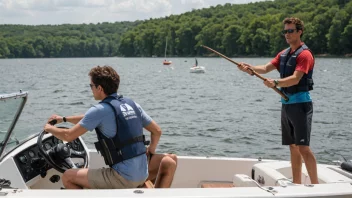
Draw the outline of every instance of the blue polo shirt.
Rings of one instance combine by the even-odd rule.
[[[99,104],[92,106],[86,113],[83,118],[78,124],[83,127],[89,131],[93,131],[97,126],[104,135],[111,138],[116,135],[116,124],[114,112],[112,108],[108,105],[103,103],[99,103]],[[137,182],[144,180],[148,177],[148,168],[147,159],[146,155],[141,155],[136,157],[123,161],[112,166],[112,168],[118,172],[121,176],[130,181]],[[146,114],[139,104],[135,103],[140,111],[142,120],[143,127],[144,127],[150,124],[152,120],[150,116]],[[116,97],[117,95],[116,93],[111,95]]]

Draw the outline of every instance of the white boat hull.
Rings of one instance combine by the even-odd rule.
[[[198,67],[191,67],[190,69],[190,73],[205,73],[205,67],[201,66],[196,66]]]
[[[36,144],[36,138],[33,138],[6,156],[0,163],[0,178],[6,178],[11,180],[11,186],[22,190],[16,192],[12,189],[3,189],[0,191],[10,197],[36,197],[40,196],[55,197],[77,196],[90,197],[198,197],[246,197],[250,198],[259,197],[329,197],[337,198],[344,197],[352,197],[352,174],[347,172],[339,175],[338,170],[342,171],[338,166],[318,164],[318,174],[321,184],[312,186],[309,186],[310,182],[306,177],[302,177],[303,185],[295,185],[283,178],[291,179],[290,164],[288,161],[264,160],[241,158],[207,157],[199,157],[179,156],[178,161],[178,165],[173,183],[170,189],[135,189],[93,190],[87,189],[79,191],[75,190],[59,190],[63,186],[61,181],[54,183],[50,182],[50,177],[54,175],[62,176],[62,174],[53,169],[49,170],[44,178],[39,175],[27,182],[24,182],[14,160],[14,156],[29,146]],[[95,168],[106,167],[102,157],[93,149],[89,149],[89,168]],[[209,182],[219,182],[236,183],[234,187],[230,188],[201,188],[202,184]],[[258,184],[257,178],[251,179],[254,170],[255,178],[259,174],[265,178],[266,184]],[[241,175],[247,175],[247,183],[243,180],[239,179]],[[302,174],[306,175],[304,168]],[[282,184],[278,180],[284,181]]]

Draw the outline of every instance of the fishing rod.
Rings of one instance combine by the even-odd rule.
[[[200,46],[211,51],[218,55],[235,64],[239,66],[240,64],[236,62],[224,55],[209,47],[202,45]],[[275,86],[271,88],[276,92],[286,101],[290,100],[289,99],[284,93]],[[253,69],[249,68],[248,68],[253,74],[254,75],[263,80],[264,81],[268,80],[267,79],[256,72]]]

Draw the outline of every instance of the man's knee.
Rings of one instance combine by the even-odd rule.
[[[311,155],[312,152],[311,151],[309,146],[298,146],[299,150],[299,151],[303,157],[304,156]]]
[[[177,163],[177,155],[173,154],[169,154],[166,156],[168,156],[175,161],[176,165]]]
[[[293,144],[289,145],[289,146],[291,154],[292,155],[299,155],[300,153],[299,146],[295,145],[296,144]]]
[[[161,161],[160,166],[160,170],[163,171],[174,171],[176,169],[177,157],[174,159],[174,157],[169,156],[165,156]]]

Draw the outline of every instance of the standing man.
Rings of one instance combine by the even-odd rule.
[[[148,123],[144,122],[144,115],[141,107],[132,100],[117,94],[120,78],[116,71],[110,66],[98,66],[91,69],[89,73],[90,79],[90,85],[93,95],[96,100],[102,100],[99,104],[95,105],[88,110],[84,116],[74,116],[64,117],[53,115],[49,120],[55,119],[59,122],[70,122],[76,125],[69,129],[58,128],[49,124],[45,125],[44,130],[52,134],[59,139],[70,142],[88,131],[96,130],[98,140],[95,144],[97,150],[103,155],[105,162],[111,168],[91,169],[84,168],[80,169],[67,169],[63,175],[62,180],[65,188],[72,189],[92,188],[95,189],[110,189],[135,188],[142,185],[148,177],[147,150],[144,143],[143,127],[151,132],[151,142],[148,148],[148,153],[154,153],[161,134],[161,128],[152,120]]]
[[[313,109],[312,100],[309,91],[313,89],[313,81],[312,77],[314,64],[314,58],[312,53],[306,45],[301,40],[304,30],[304,22],[297,18],[291,17],[283,20],[284,28],[282,33],[290,47],[282,51],[270,62],[265,65],[253,66],[245,63],[241,63],[238,68],[243,71],[253,75],[252,70],[260,74],[264,74],[276,69],[280,72],[280,79],[272,79],[268,78],[263,82],[268,88],[279,87],[289,98],[288,102],[281,98],[282,106],[281,114],[282,142],[283,145],[289,145],[291,156],[291,162],[293,179],[293,183],[301,184],[302,156],[303,158],[312,184],[318,184],[317,169],[317,165],[315,157],[309,146],[310,142]]]

